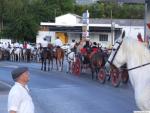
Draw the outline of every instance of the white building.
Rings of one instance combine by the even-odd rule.
[[[101,45],[107,47],[113,44],[116,38],[118,38],[122,32],[122,29],[126,31],[126,36],[131,36],[129,37],[137,38],[137,34],[140,33],[141,33],[143,38],[144,38],[144,20],[134,19],[112,19],[114,20],[108,19],[90,19],[89,22],[89,36],[91,40],[91,41],[101,43]],[[70,43],[72,39],[76,39],[74,40],[79,41],[82,36],[82,31],[84,24],[82,24],[82,17],[78,16],[79,15],[71,14],[70,13],[65,15],[64,15],[57,17],[56,16],[55,23],[45,22],[41,22],[41,29],[39,32],[38,38],[48,36],[46,35],[51,36],[51,40],[52,44],[57,36],[64,42],[62,43]],[[113,24],[113,28],[112,26]]]
[[[67,25],[80,23],[80,22],[82,18],[81,16],[75,14],[67,13],[69,14],[62,15],[55,18],[55,23],[58,24],[62,24]]]
[[[61,40],[65,43],[70,43],[72,39],[76,39],[74,40],[79,41],[82,36],[82,31],[84,24],[82,24],[82,17],[78,16],[79,15],[71,14],[70,13],[65,15],[64,15],[57,17],[56,16],[55,23],[43,22],[41,22],[41,30],[38,32],[44,35],[45,37],[46,33],[51,32],[55,32],[55,35],[52,36],[58,36],[59,36]],[[101,43],[101,45],[106,46],[111,45],[109,44],[114,43],[114,39],[118,37],[121,33],[122,26],[121,28],[118,24],[114,24],[114,28],[112,31],[112,27],[111,23],[106,24],[106,23],[101,24],[95,23],[89,23],[89,36],[91,39],[91,41],[95,41],[99,43]],[[52,38],[51,42],[53,43],[53,37]],[[41,36],[37,35],[39,36],[37,37],[43,37]],[[45,35],[44,34],[45,32]]]

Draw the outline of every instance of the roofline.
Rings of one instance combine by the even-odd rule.
[[[66,27],[64,26],[69,27],[75,27],[73,26],[77,27],[77,26],[81,27],[86,25],[81,23],[77,24],[61,24],[55,23],[45,22],[41,22],[40,25],[43,26],[56,26],[60,27],[58,26],[62,27],[60,26]],[[89,27],[109,27],[109,28],[113,26],[110,24],[89,24]],[[117,24],[115,24],[115,28],[123,28]]]
[[[62,16],[66,16],[64,15],[70,14],[77,17],[82,18],[82,17],[76,14],[71,13],[67,13],[67,14],[65,14],[55,17],[57,18]]]

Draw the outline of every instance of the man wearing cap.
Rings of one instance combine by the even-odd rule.
[[[29,90],[27,86],[27,84],[29,80],[29,72],[27,67],[21,67],[14,69],[12,72],[12,77],[15,82],[14,86],[11,89],[8,96],[8,112],[11,113],[34,113],[34,106],[31,96],[29,92]]]

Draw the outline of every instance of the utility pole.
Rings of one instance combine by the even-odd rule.
[[[115,44],[114,43],[114,34],[115,28],[115,24],[112,19],[112,9],[111,12],[111,45]]]
[[[86,38],[89,37],[89,13],[87,9],[85,13],[83,13],[82,22],[83,23],[82,30],[82,37]]]

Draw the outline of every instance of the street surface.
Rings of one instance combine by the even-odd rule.
[[[91,80],[91,76],[88,74],[83,74],[79,77],[69,74],[65,73],[65,68],[63,72],[57,72],[55,69],[51,71],[47,72],[41,71],[40,68],[40,63],[17,63],[4,61],[0,61],[0,66],[0,113],[7,113],[7,97],[9,89],[9,85],[13,85],[13,81],[11,77],[11,71],[15,68],[19,66],[28,66],[30,70],[30,79],[29,86],[31,90],[32,97],[35,105],[35,113],[133,113],[134,110],[138,110],[135,104],[134,97],[134,93],[130,83],[126,84],[121,84],[119,88],[114,88],[109,81],[102,85],[98,81],[94,80]]]

